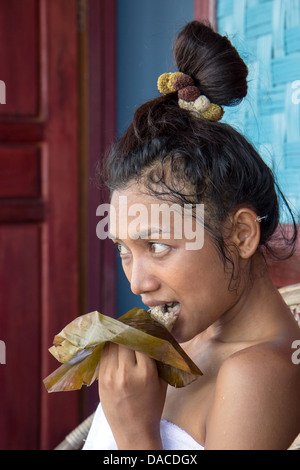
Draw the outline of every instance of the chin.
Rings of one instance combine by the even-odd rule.
[[[187,332],[182,329],[179,325],[175,325],[171,333],[178,343],[185,343],[191,340],[195,335],[190,332]]]

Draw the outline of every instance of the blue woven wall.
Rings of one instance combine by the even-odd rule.
[[[273,168],[279,184],[292,207],[299,215],[300,211],[300,0],[218,0],[217,16],[219,33],[226,35],[237,48],[249,67],[249,91],[247,97],[242,104],[235,108],[226,108],[224,119],[244,133],[256,147],[266,162]]]

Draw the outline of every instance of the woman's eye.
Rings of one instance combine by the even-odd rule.
[[[128,254],[128,251],[122,244],[118,243],[116,245],[118,251],[120,255],[124,255]]]
[[[158,254],[163,252],[169,248],[168,245],[163,244],[159,243],[152,243],[151,246],[152,252]]]

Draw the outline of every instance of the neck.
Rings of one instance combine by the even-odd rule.
[[[209,334],[215,339],[222,342],[250,341],[258,341],[266,338],[272,334],[272,319],[274,308],[278,308],[278,299],[280,296],[270,277],[269,273],[262,258],[260,255],[253,257],[251,271],[251,279],[248,271],[247,279],[242,281],[235,301],[231,306],[209,329]]]

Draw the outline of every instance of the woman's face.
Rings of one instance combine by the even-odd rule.
[[[220,318],[233,304],[236,300],[236,296],[228,290],[230,275],[224,272],[224,265],[208,236],[205,232],[203,247],[190,250],[185,230],[181,230],[182,236],[177,232],[179,220],[172,216],[169,225],[161,217],[158,223],[151,215],[151,210],[164,202],[144,193],[138,185],[133,185],[122,191],[115,191],[112,196],[111,205],[111,223],[110,230],[112,239],[118,246],[125,274],[130,283],[131,289],[134,294],[140,295],[144,304],[150,307],[171,302],[176,302],[180,304],[179,316],[172,330],[173,336],[180,342],[185,342],[206,329]],[[143,214],[148,213],[149,217],[136,217],[142,214],[134,211],[136,203],[142,205]],[[184,223],[181,216],[181,223]]]

